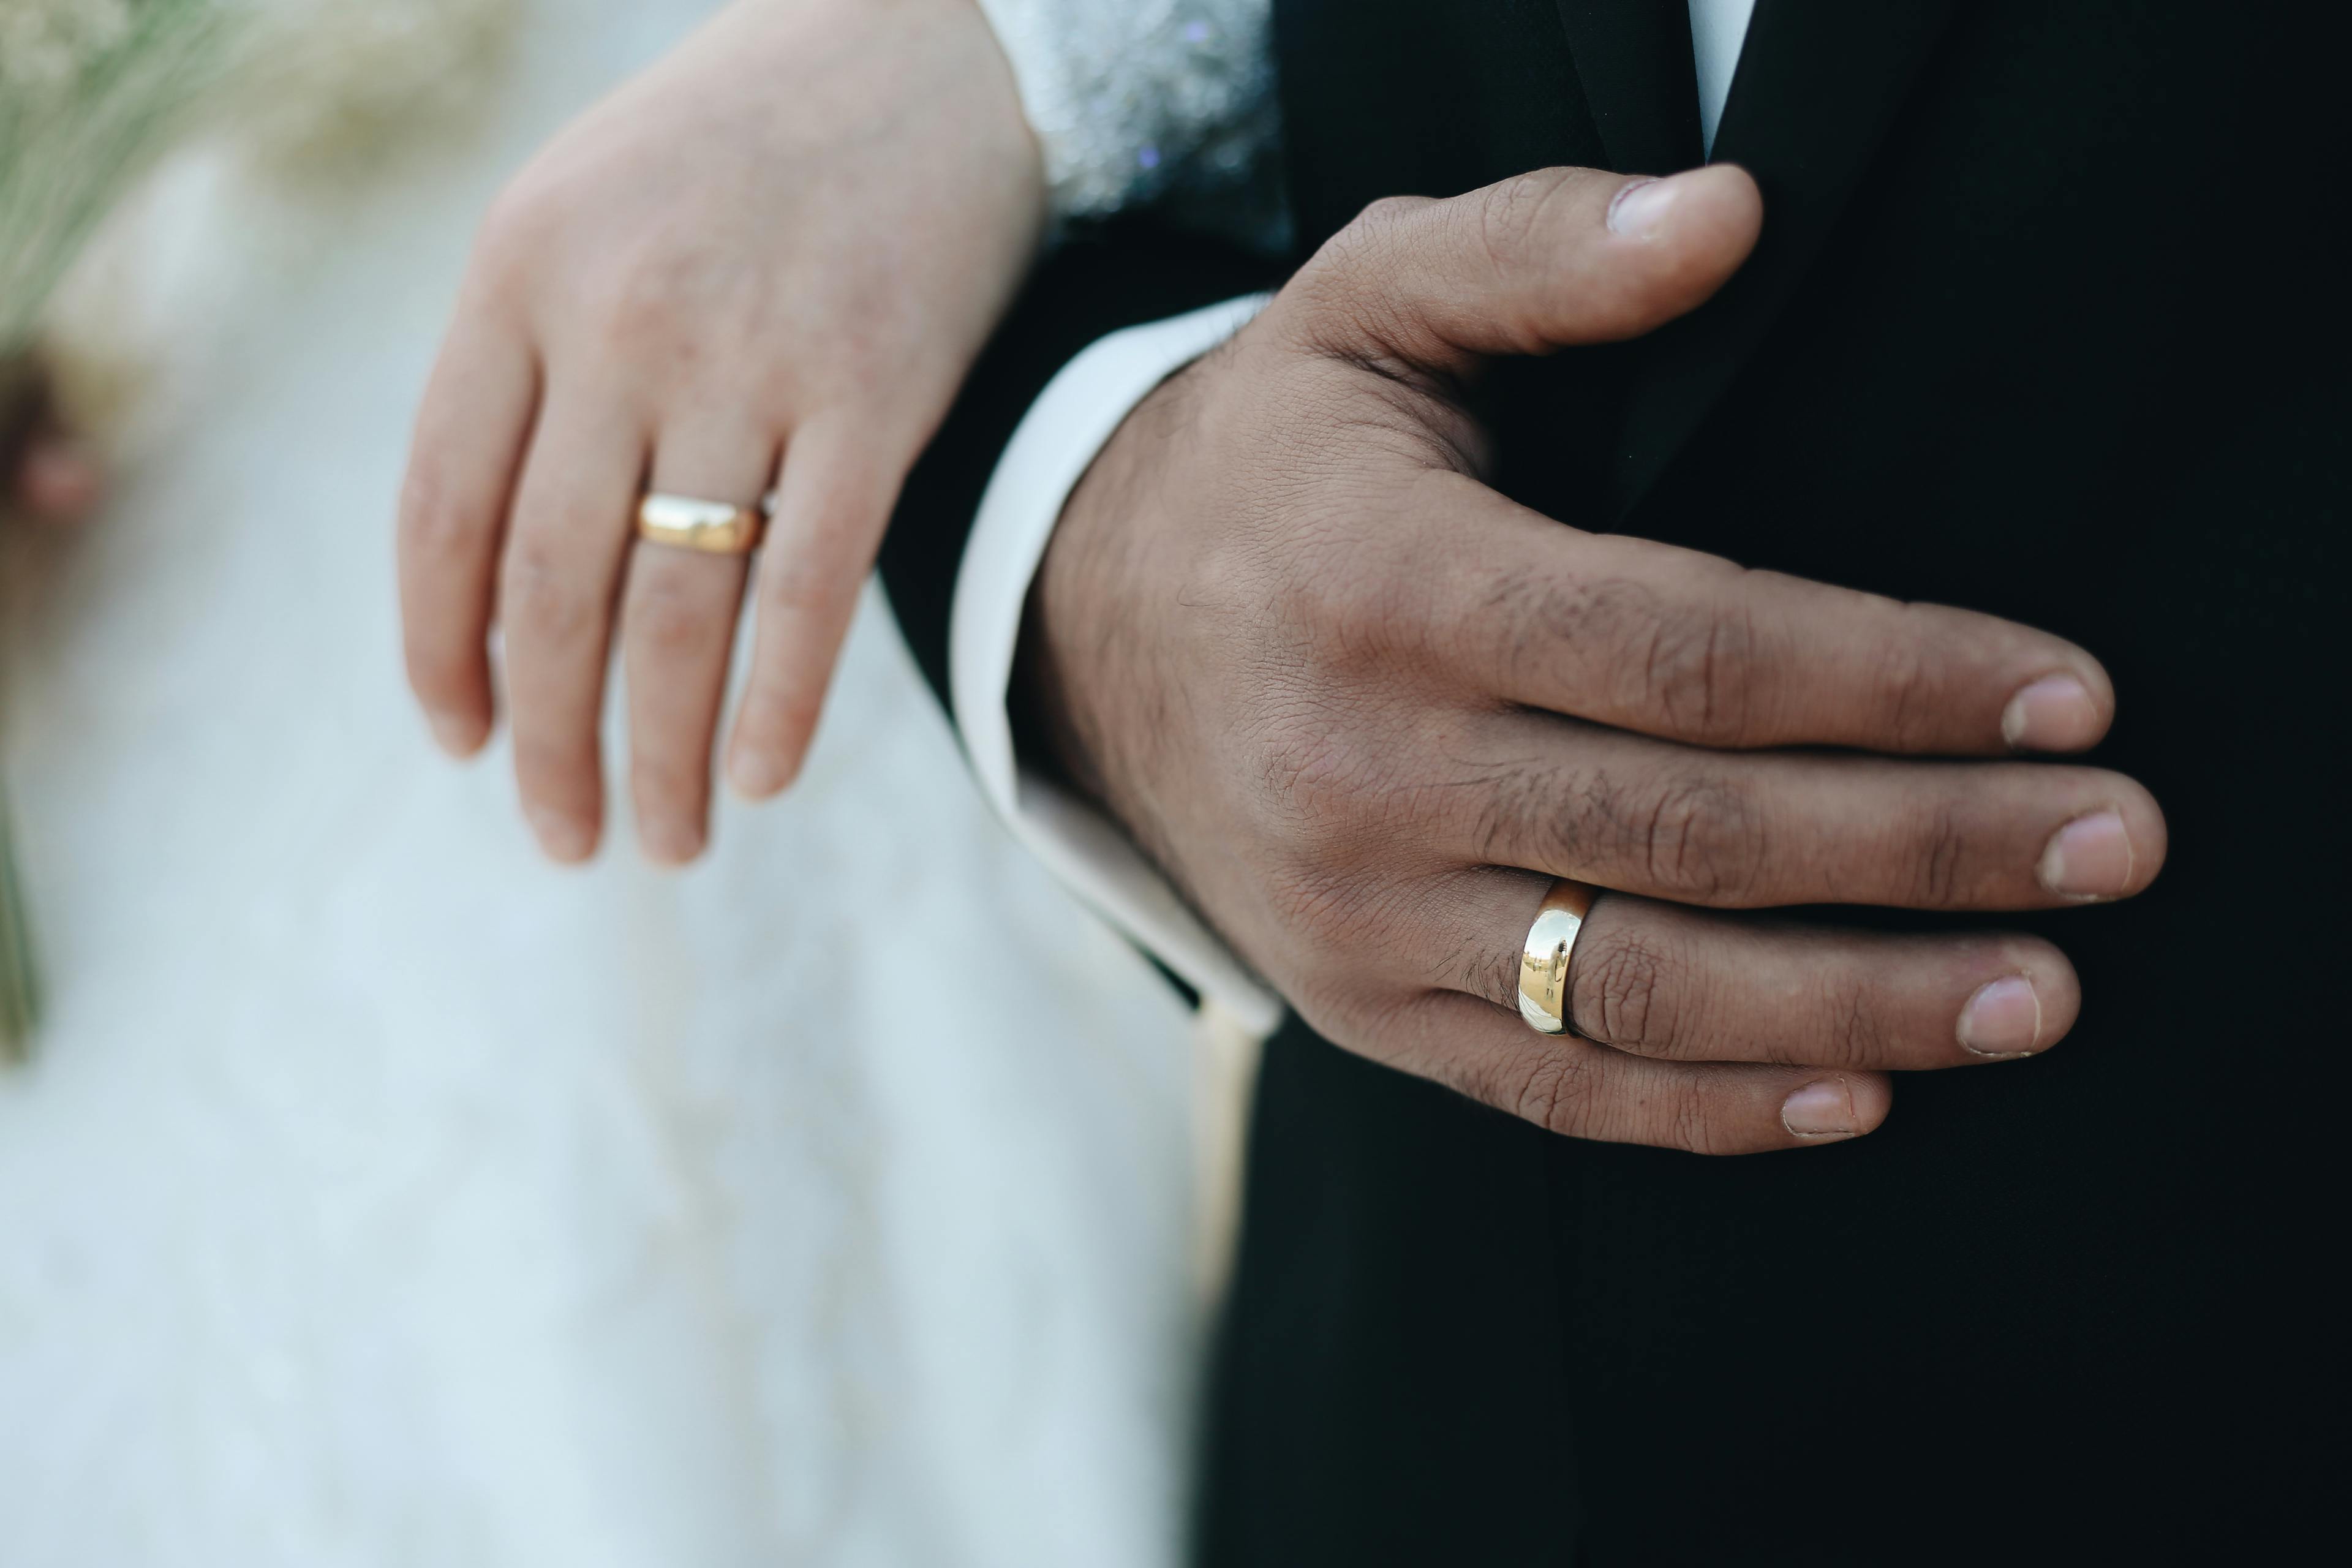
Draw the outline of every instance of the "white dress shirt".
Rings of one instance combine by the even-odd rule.
[[[1017,427],[983,493],[956,586],[950,629],[950,685],[954,717],[983,794],[1018,838],[1066,885],[1202,994],[1255,1033],[1269,1033],[1282,1015],[1280,999],[1223,944],[1118,828],[1096,809],[1023,765],[1014,750],[1006,703],[1024,605],[1032,581],[1070,491],[1127,415],[1170,374],[1238,331],[1270,298],[1258,294],[1111,334],[1090,346],[1056,374]],[[1704,143],[1710,152],[1753,9],[1754,0],[1688,0]]]

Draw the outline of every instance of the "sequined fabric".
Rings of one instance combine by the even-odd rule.
[[[980,0],[1012,62],[1027,115],[1043,145],[1055,211],[1062,221],[1083,221],[1148,202],[1171,201],[1215,228],[1269,242],[1281,223],[1278,203],[1267,194],[1268,162],[1278,128],[1269,37],[1271,0]]]

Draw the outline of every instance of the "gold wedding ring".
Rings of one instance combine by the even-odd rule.
[[[743,507],[669,494],[651,493],[642,499],[636,511],[635,530],[639,538],[653,543],[719,555],[744,555],[757,548],[775,502],[772,493],[756,507]]]
[[[1568,1029],[1567,984],[1573,948],[1599,889],[1563,878],[1553,882],[1524,942],[1518,985],[1520,1013],[1530,1027],[1545,1035],[1559,1035]]]

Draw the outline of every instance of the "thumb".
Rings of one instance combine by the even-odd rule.
[[[1351,357],[1371,354],[1444,374],[1466,374],[1481,356],[1544,354],[1559,348],[1637,337],[1696,308],[1717,291],[1751,252],[1761,225],[1763,205],[1752,177],[1735,165],[1711,165],[1657,181],[1580,168],[1558,168],[1524,174],[1449,200],[1395,198],[1376,203],[1313,257],[1293,283],[1294,323],[1316,347]]]

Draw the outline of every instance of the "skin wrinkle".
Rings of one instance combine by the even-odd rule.
[[[1570,189],[1569,183],[1539,174],[1503,182],[1469,210],[1475,214],[1482,246],[1495,275],[1489,286],[1499,292],[1526,268],[1531,256],[1538,266],[1552,258],[1545,256],[1540,238],[1557,226],[1556,205]],[[1521,353],[1547,353],[1549,346],[1537,338],[1522,339]]]
[[[1827,1011],[1837,1019],[1836,1035],[1845,1053],[1841,1060],[1827,1065],[1861,1065],[1868,1060],[1874,1048],[1891,1037],[1874,1015],[1865,988],[1832,981],[1829,982],[1832,994],[1827,1000]]]
[[[1725,743],[1749,733],[1748,687],[1747,677],[1757,645],[1752,604],[1743,598],[1728,612],[1710,616],[1703,666],[1698,678],[1703,708],[1697,734],[1709,743]]]
[[[1726,638],[1733,636],[1724,612],[1709,609],[1692,614],[1654,613],[1648,620],[1640,660],[1625,662],[1640,670],[1643,685],[1635,707],[1663,713],[1672,732],[1705,744],[1719,744],[1727,734],[1740,734],[1743,726],[1737,717],[1726,723],[1720,716],[1739,707],[1723,690],[1726,670],[1735,665],[1745,670],[1750,640],[1741,637],[1741,647],[1726,648]]]
[[[1949,803],[1938,801],[1932,808],[1932,821],[1924,837],[1930,849],[1923,864],[1920,900],[1924,908],[1942,909],[1953,906],[1960,869],[1966,859],[1964,834],[1955,818]]]
[[[1639,828],[1639,844],[1654,882],[1698,903],[1742,905],[1753,902],[1766,855],[1755,805],[1748,789],[1701,773],[1660,784]],[[1632,821],[1622,798],[1613,802],[1610,820],[1627,825]]]
[[[1941,708],[1941,694],[1932,689],[1933,681],[1916,646],[1899,637],[1893,642],[1879,663],[1886,695],[1883,700],[1891,712],[1889,726],[1901,751],[1918,751],[1924,739],[1932,733],[1932,715]],[[1906,605],[1901,609],[1908,615],[1916,607]]]
[[[1587,952],[1580,941],[1579,961],[1570,973],[1571,1015],[1577,1021],[1579,1031],[1600,1043],[1648,1055],[1675,1036],[1671,1019],[1653,1030],[1652,1014],[1661,1001],[1663,972],[1668,967],[1648,938],[1620,929],[1598,944],[1598,952]]]

